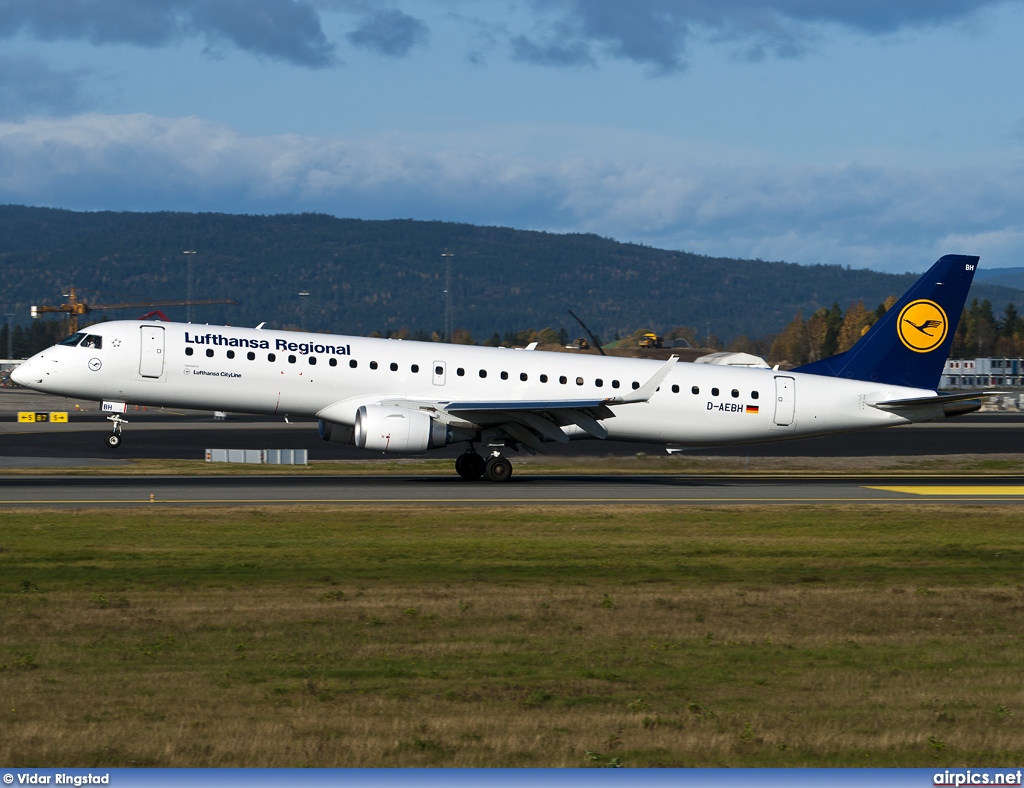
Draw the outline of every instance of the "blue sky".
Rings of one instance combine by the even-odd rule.
[[[318,211],[346,217],[439,219],[564,232],[578,231],[714,255],[831,263],[893,271],[922,270],[944,252],[981,254],[987,268],[1024,264],[1024,0],[552,0],[504,3],[451,0],[0,0],[0,202],[95,210],[182,210],[264,213]]]

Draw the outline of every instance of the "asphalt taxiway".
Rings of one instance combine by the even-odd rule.
[[[507,483],[467,482],[453,476],[260,476],[76,476],[72,477],[32,476],[0,478],[0,506],[87,507],[158,505],[392,505],[399,504],[470,505],[585,505],[640,504],[707,505],[738,504],[870,504],[981,503],[1024,504],[1024,481],[1019,477],[954,477],[934,476],[894,477],[850,476],[840,477],[790,476],[784,477],[652,475],[518,475]]]
[[[257,449],[276,448],[306,449],[310,460],[353,459],[369,460],[382,457],[350,446],[320,441],[315,422],[252,417],[237,417],[218,422],[208,414],[175,415],[130,412],[121,447],[115,451],[106,447],[104,439],[111,426],[98,414],[72,414],[70,424],[19,424],[12,419],[0,423],[0,457],[91,458],[102,461],[121,459],[203,459],[207,448]],[[899,426],[854,433],[756,445],[720,447],[687,452],[698,456],[747,457],[856,457],[931,456],[955,454],[1012,454],[1024,451],[1024,414],[995,414],[970,415],[942,423]],[[606,456],[634,456],[638,453],[664,454],[661,446],[637,443],[591,440],[560,444],[545,444],[549,456],[601,457]],[[430,453],[433,458],[456,457],[464,448],[460,444]]]

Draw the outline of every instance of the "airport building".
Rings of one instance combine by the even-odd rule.
[[[0,359],[0,386],[7,387],[14,385],[10,382],[10,374],[12,370],[22,363],[23,359]]]
[[[946,360],[939,388],[950,390],[986,387],[1024,387],[1024,358],[991,358],[957,359],[950,358]]]

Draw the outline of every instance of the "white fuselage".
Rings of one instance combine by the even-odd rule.
[[[359,406],[396,400],[444,403],[463,401],[545,401],[611,397],[640,387],[662,367],[662,361],[215,326],[155,322],[119,321],[90,326],[84,333],[101,337],[102,348],[57,345],[32,357],[16,371],[16,382],[41,391],[80,398],[146,405],[324,418],[338,424],[353,425]],[[870,402],[935,395],[932,391],[766,369],[677,363],[648,402],[610,406],[615,417],[601,420],[609,439],[691,447],[772,441],[944,418],[940,406],[928,406],[911,415],[899,415],[872,407]],[[575,425],[561,428],[573,438],[589,436]]]

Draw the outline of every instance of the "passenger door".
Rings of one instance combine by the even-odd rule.
[[[157,326],[145,325],[140,328],[141,334],[141,348],[139,374],[144,378],[157,379],[162,377],[164,372],[165,328]]]
[[[795,379],[787,376],[775,376],[775,393],[776,397],[773,429],[793,429],[795,425]]]

